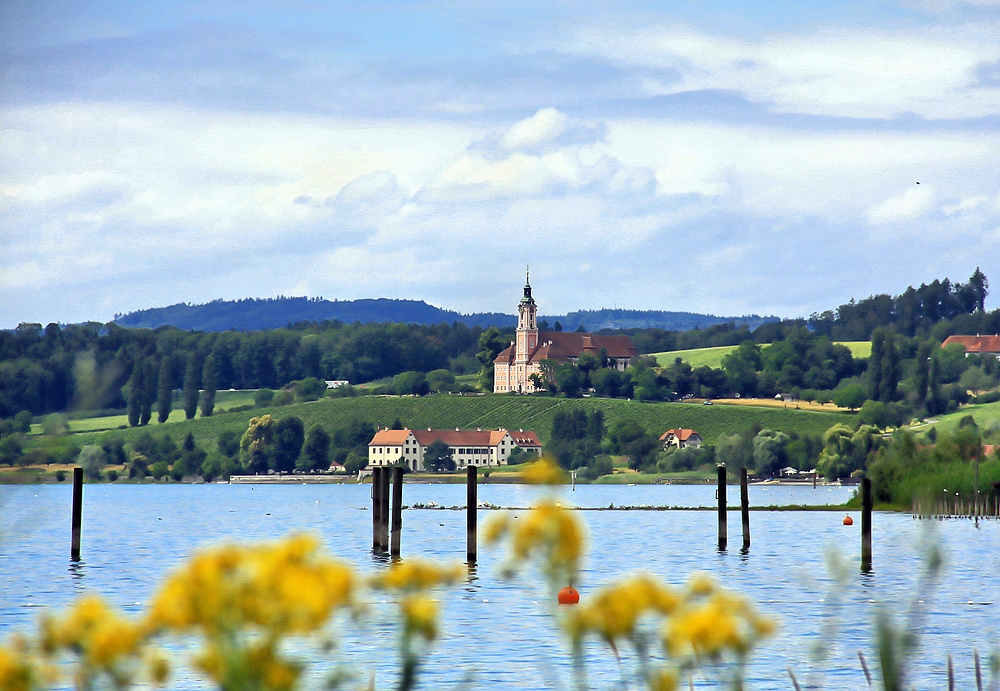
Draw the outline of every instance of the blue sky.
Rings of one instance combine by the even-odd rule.
[[[0,329],[24,322],[107,320],[115,313],[181,302],[284,295],[415,298],[465,312],[513,309],[527,263],[545,313],[605,307],[802,316],[846,301],[942,277],[965,280],[977,266],[1000,285],[1000,0],[838,4],[798,2],[605,3],[33,2],[6,0],[0,11]]]

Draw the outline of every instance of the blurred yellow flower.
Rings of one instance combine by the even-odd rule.
[[[7,691],[29,691],[35,688],[39,680],[37,670],[24,649],[0,647],[0,689]]]
[[[669,616],[682,600],[674,591],[649,575],[636,575],[602,589],[577,607],[567,613],[566,625],[572,639],[577,642],[589,634],[595,634],[614,647],[617,640],[630,638],[635,634],[637,624],[641,618],[648,615]]]
[[[522,473],[522,477],[525,482],[531,484],[557,485],[564,484],[568,481],[568,475],[555,461],[547,457],[543,457],[537,461],[526,466]]]
[[[457,582],[466,575],[466,569],[460,564],[444,566],[420,560],[395,561],[386,571],[373,577],[371,581],[373,588],[406,592],[426,590],[439,585],[447,585]]]
[[[80,653],[85,663],[94,667],[108,669],[121,659],[136,654],[144,640],[145,633],[142,628],[110,609],[103,599],[95,595],[86,595],[75,602],[62,618],[50,616],[42,620],[42,647],[48,654],[65,649]]]
[[[169,577],[154,600],[149,613],[149,624],[155,629],[183,630],[197,626],[210,635],[251,625],[291,633],[308,633],[322,626],[336,609],[351,605],[358,580],[349,566],[318,554],[318,542],[310,536],[298,535],[277,543],[248,547],[224,546],[202,552]]]
[[[430,598],[419,596],[408,596],[401,604],[406,629],[410,633],[414,633],[429,641],[434,640],[437,635],[438,606],[436,602]]]
[[[545,499],[531,509],[516,522],[507,515],[499,516],[489,522],[484,530],[484,536],[487,542],[497,542],[505,536],[510,536],[510,552],[507,565],[507,571],[516,571],[521,564],[537,556],[550,583],[566,584],[575,582],[586,546],[585,530],[581,521],[573,512],[563,508],[552,499]]]

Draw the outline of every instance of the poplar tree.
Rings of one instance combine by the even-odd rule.
[[[206,358],[202,372],[202,390],[200,404],[201,416],[206,417],[213,415],[217,386],[217,381],[214,356],[210,355]]]
[[[143,374],[142,383],[143,393],[141,401],[141,405],[139,425],[144,426],[148,424],[152,416],[152,406],[157,394],[157,366],[154,360],[150,359],[146,359],[143,364]]]
[[[879,400],[886,403],[895,401],[897,397],[897,389],[900,377],[900,357],[898,348],[896,347],[894,335],[890,331],[886,335],[881,367],[881,379],[879,387]]]
[[[158,395],[157,399],[158,413],[158,421],[161,425],[167,421],[171,411],[173,394],[173,361],[171,357],[165,356],[161,362],[158,377]]]
[[[871,353],[868,359],[867,386],[867,398],[873,400],[879,400],[882,377],[882,364],[885,347],[885,333],[883,329],[879,328],[873,332],[871,341],[872,345]]]
[[[127,417],[129,426],[135,427],[139,425],[142,408],[142,399],[144,395],[143,369],[143,364],[141,360],[137,360],[133,365],[132,373],[128,381],[129,392],[127,404]]]
[[[197,357],[196,353],[191,353],[188,358],[183,387],[184,408],[186,419],[194,419],[197,410],[199,394],[199,371]]]

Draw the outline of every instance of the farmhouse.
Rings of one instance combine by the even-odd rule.
[[[537,390],[531,375],[542,375],[542,362],[547,361],[555,365],[566,363],[575,364],[581,355],[588,353],[607,361],[607,366],[623,371],[632,359],[640,354],[628,336],[609,336],[586,333],[540,332],[537,326],[537,307],[531,293],[530,281],[526,279],[523,297],[518,306],[518,323],[514,343],[498,355],[494,362],[494,392],[532,393]]]
[[[965,347],[967,357],[970,354],[992,354],[1000,359],[1000,335],[990,335],[982,336],[977,334],[974,336],[950,336],[943,342],[942,347],[946,347],[953,344],[959,344]]]
[[[664,451],[670,447],[681,448],[693,447],[691,448],[701,448],[702,444],[702,438],[694,429],[670,429],[660,436],[660,440],[663,444]]]
[[[426,448],[439,439],[452,449],[452,457],[459,469],[469,466],[491,466],[506,465],[510,454],[516,447],[540,456],[542,447],[537,435],[533,431],[500,429],[496,430],[461,430],[457,428],[453,430],[391,430],[386,428],[378,431],[369,444],[369,466],[382,466],[403,463],[413,471],[424,471],[423,459]]]

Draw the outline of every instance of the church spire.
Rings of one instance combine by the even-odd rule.
[[[534,302],[531,294],[530,277],[530,267],[526,266],[526,283],[524,287],[524,295],[521,301],[522,304],[526,304],[529,303],[534,304]]]

